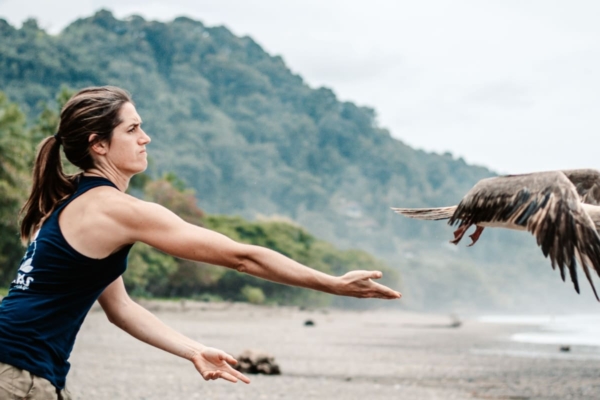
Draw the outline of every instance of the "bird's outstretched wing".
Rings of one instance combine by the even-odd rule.
[[[574,170],[564,170],[562,171],[573,184],[575,187],[580,197],[582,202],[593,205],[600,205],[600,171],[593,169],[576,169]]]
[[[574,185],[562,171],[555,171],[521,175],[512,175],[485,179],[477,183],[465,196],[448,222],[450,224],[470,225],[475,224],[521,227],[533,234],[544,255],[550,258],[553,269],[558,267],[564,282],[566,266],[575,289],[579,293],[576,264],[578,260],[594,292],[596,298],[600,301],[592,280],[589,268],[593,268],[600,276],[600,238],[591,219],[581,206],[580,197]]]

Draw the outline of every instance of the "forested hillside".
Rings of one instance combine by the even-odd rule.
[[[406,304],[421,308],[454,309],[476,306],[512,307],[537,297],[553,298],[555,288],[562,287],[530,236],[486,231],[477,246],[468,250],[447,245],[452,230],[441,223],[406,220],[391,213],[390,206],[415,207],[454,204],[477,180],[494,174],[485,168],[469,165],[449,154],[432,154],[410,148],[377,124],[375,110],[339,100],[331,89],[309,87],[300,76],[291,72],[281,57],[269,55],[250,37],[237,37],[224,27],[210,27],[186,17],[165,24],[136,17],[118,21],[109,11],[100,11],[93,16],[74,22],[58,35],[48,35],[31,19],[18,29],[0,19],[0,89],[21,106],[32,121],[48,104],[51,108],[61,87],[76,89],[91,85],[119,85],[132,93],[147,132],[154,138],[148,150],[153,162],[148,174],[156,178],[172,171],[195,191],[199,206],[210,214],[236,215],[252,220],[265,216],[283,216],[337,246],[367,250],[401,272],[405,283]]]

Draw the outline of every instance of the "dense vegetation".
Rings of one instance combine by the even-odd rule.
[[[299,76],[289,71],[281,57],[269,55],[249,37],[237,37],[224,27],[208,27],[198,21],[183,17],[166,24],[135,16],[120,21],[107,11],[100,11],[91,17],[77,20],[55,37],[46,33],[31,19],[18,29],[0,19],[0,88],[23,109],[30,121],[56,104],[53,98],[62,87],[76,89],[90,85],[116,84],[132,92],[146,130],[154,138],[149,150],[153,160],[149,175],[156,180],[152,184],[166,184],[158,178],[173,171],[195,194],[197,204],[210,215],[236,215],[255,222],[244,222],[236,217],[208,217],[202,221],[208,227],[220,229],[239,239],[250,239],[239,232],[268,230],[272,233],[250,238],[261,243],[268,240],[283,241],[286,249],[297,248],[312,233],[344,249],[356,248],[368,251],[403,273],[406,305],[438,308],[511,307],[540,295],[552,299],[558,280],[528,236],[486,231],[477,246],[467,251],[447,245],[452,230],[442,224],[405,220],[390,212],[389,206],[430,206],[455,204],[469,187],[480,179],[494,174],[487,169],[470,165],[448,153],[440,155],[411,149],[377,124],[375,110],[348,102],[340,102],[329,88],[310,88]],[[169,281],[164,295],[191,293],[172,275],[176,264],[143,248],[132,256],[132,265],[153,258],[162,270],[140,275],[132,285],[141,292],[155,286],[153,279]],[[11,184],[1,201],[14,207],[25,189],[21,166],[17,172],[0,170],[1,177]],[[349,267],[374,265],[360,254],[343,253],[321,267],[330,268],[343,260]],[[329,246],[313,238],[311,254],[295,253],[310,261]],[[307,230],[260,220],[261,216],[280,217],[290,220]],[[13,214],[3,215],[1,229],[14,229]],[[248,281],[249,289],[260,288],[267,297],[277,290]],[[6,123],[25,127],[25,117],[19,116]],[[2,136],[35,134],[13,132],[10,127],[0,130]],[[13,241],[3,248],[3,258],[15,249]],[[41,128],[30,128],[50,135],[48,122]],[[204,278],[209,281],[215,276],[209,267]],[[534,284],[539,293],[524,290]]]

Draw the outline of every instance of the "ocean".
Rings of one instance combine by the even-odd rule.
[[[569,345],[588,346],[596,346],[600,347],[600,314],[575,314],[571,315],[532,315],[526,316],[506,315],[484,316],[477,319],[482,322],[497,324],[516,324],[523,325],[523,331],[512,335],[510,339],[516,342],[542,344],[553,344],[565,346]]]

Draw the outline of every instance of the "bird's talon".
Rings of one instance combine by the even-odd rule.
[[[484,229],[483,227],[479,226],[477,226],[475,232],[468,237],[470,237],[472,241],[467,247],[471,247],[478,241],[480,236]]]
[[[463,225],[454,231],[454,240],[451,240],[450,243],[457,245],[460,241],[468,229],[470,225]]]

